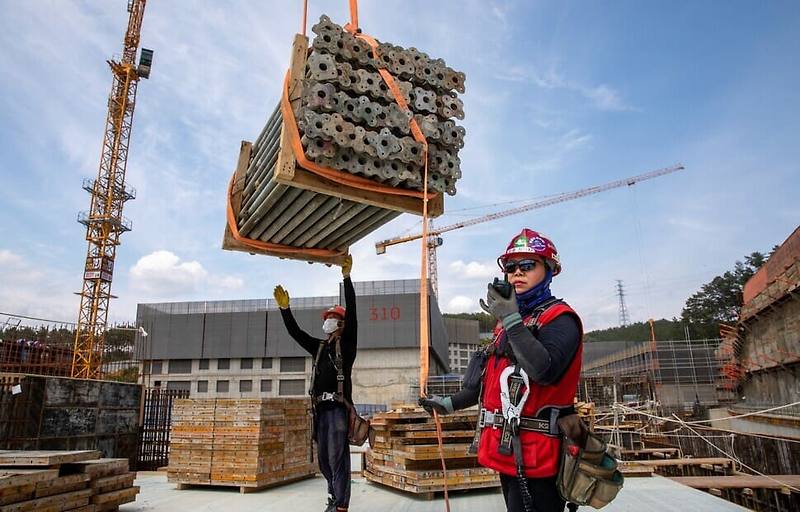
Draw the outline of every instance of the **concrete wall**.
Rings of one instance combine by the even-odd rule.
[[[123,457],[135,462],[141,406],[142,387],[136,384],[41,376],[0,374],[0,449],[51,450],[81,450],[92,449],[101,450],[106,457]]]
[[[383,404],[387,406],[396,401],[407,401],[411,399],[411,387],[418,383],[419,369],[419,351],[415,349],[397,349],[385,350],[370,350],[360,351],[353,370],[353,396],[354,402],[364,404]]]

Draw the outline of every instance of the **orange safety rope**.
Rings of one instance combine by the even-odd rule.
[[[428,284],[428,238],[427,234],[428,224],[428,202],[429,198],[428,189],[428,143],[418,124],[414,118],[410,117],[409,125],[415,140],[423,145],[424,166],[423,187],[423,203],[421,251],[420,310],[420,370],[419,377],[421,398],[427,396],[427,385],[429,369],[429,307]],[[378,43],[373,37],[359,32],[357,6],[357,0],[350,0],[351,23],[343,28],[368,43],[372,49],[376,62],[382,62],[378,53]],[[444,454],[441,421],[438,415],[434,410],[434,421],[436,428],[439,452],[442,465],[444,494],[446,512],[450,511],[446,464]],[[378,71],[395,98],[399,106],[406,111],[410,110],[402,92],[397,86],[392,75],[384,67],[380,67]]]
[[[349,31],[354,34],[358,32],[359,28],[358,17],[358,7],[357,0],[349,0],[349,6],[351,19],[350,23],[346,24],[344,27],[344,29]]]
[[[232,201],[234,178],[232,178],[228,187],[227,202],[227,223],[233,237],[237,241],[251,248],[290,255],[304,255],[318,257],[332,257],[343,256],[347,252],[327,249],[309,248],[302,248],[250,239],[242,236],[239,232],[232,206]]]
[[[303,5],[303,14],[302,19],[301,32],[304,37],[306,36],[307,19],[308,9],[308,0],[304,0]]]

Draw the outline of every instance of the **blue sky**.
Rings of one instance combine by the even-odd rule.
[[[523,225],[543,231],[557,243],[565,267],[552,289],[575,306],[590,330],[617,324],[616,278],[625,281],[632,320],[678,316],[687,296],[752,250],[766,251],[789,235],[800,219],[798,56],[800,52],[800,5],[796,2],[561,2],[442,2],[361,0],[361,28],[381,40],[419,48],[467,74],[466,145],[461,154],[463,176],[456,197],[448,197],[442,225],[518,204],[513,202],[568,191],[683,162],[687,170],[652,181],[446,234],[439,254],[441,309],[473,312],[495,270],[494,260]],[[141,44],[156,51],[151,79],[140,85],[127,179],[139,194],[123,212],[135,225],[118,251],[110,320],[133,320],[138,302],[267,297],[279,282],[295,296],[336,294],[337,269],[220,250],[226,186],[235,165],[240,139],[253,140],[276,103],[294,32],[299,28],[301,1],[150,1],[145,15]],[[127,18],[126,1],[2,1],[0,10],[0,311],[75,321],[85,248],[84,228],[74,220],[90,204],[81,179],[96,176],[110,76],[105,59],[119,54]],[[373,242],[415,228],[416,218],[404,215],[352,247],[355,280],[419,277],[419,244],[392,247],[385,256],[375,256]],[[346,2],[310,1],[309,26],[323,11],[340,24],[347,21]]]

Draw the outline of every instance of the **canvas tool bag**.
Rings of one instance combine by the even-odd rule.
[[[611,502],[623,486],[624,479],[617,467],[617,460],[607,453],[607,444],[588,429],[578,415],[571,415],[558,420],[563,434],[562,450],[557,483],[558,489],[562,497],[568,502],[580,505],[586,505],[599,509]]]

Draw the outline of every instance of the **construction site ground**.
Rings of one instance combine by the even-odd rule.
[[[194,487],[177,491],[175,483],[168,483],[164,472],[139,472],[135,484],[142,489],[135,502],[120,507],[120,512],[173,512],[187,510],[195,512],[213,511],[258,512],[315,511],[324,509],[326,498],[326,482],[321,476],[250,494],[240,494],[237,487]],[[747,509],[706,493],[677,483],[664,477],[655,476],[644,478],[627,478],[623,489],[615,500],[602,510],[610,512],[640,512],[644,510],[656,512],[735,512]],[[432,500],[423,499],[379,485],[368,482],[363,478],[354,476],[352,484],[351,511],[410,512],[439,512],[445,509],[440,493]],[[452,512],[468,511],[501,512],[505,510],[500,489],[490,489],[467,492],[453,492],[450,497]]]

